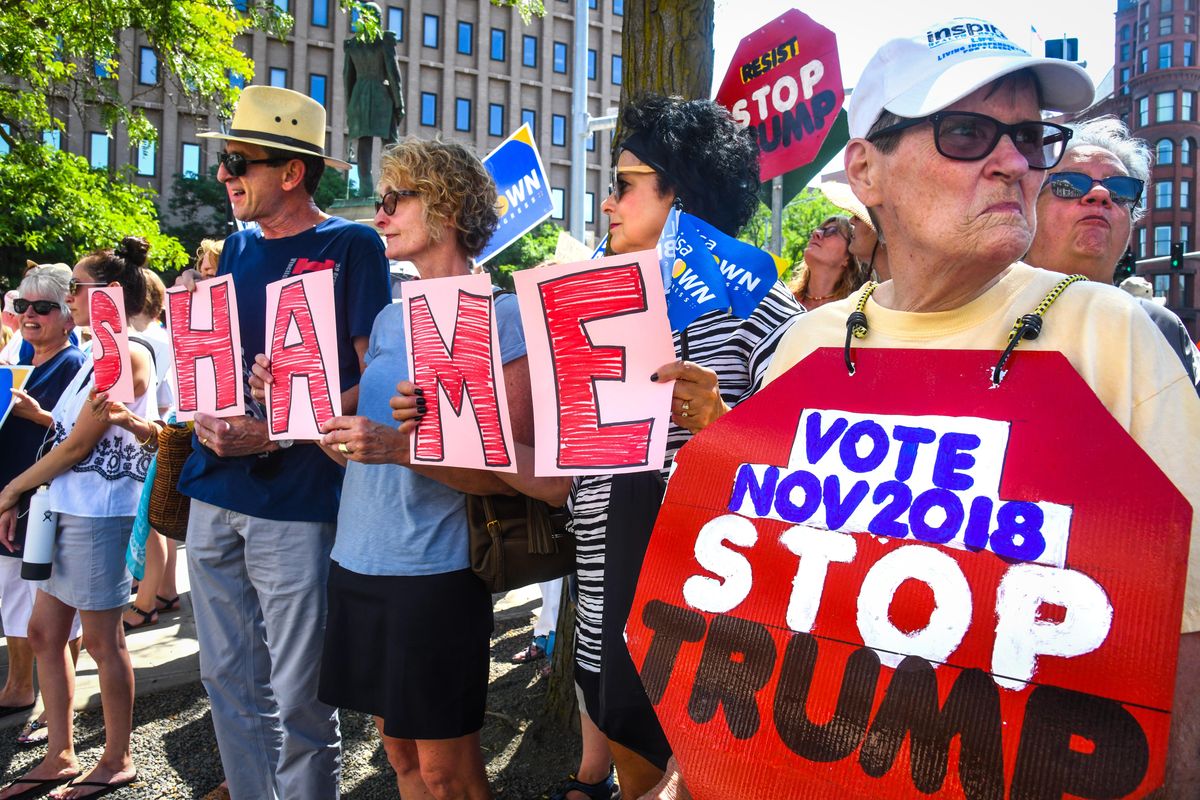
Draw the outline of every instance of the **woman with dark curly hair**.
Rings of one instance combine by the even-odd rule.
[[[628,475],[580,477],[574,484],[573,522],[577,543],[579,593],[576,676],[587,713],[609,740],[624,797],[639,797],[656,783],[672,754],[624,644],[623,632],[643,558],[675,452],[719,409],[734,405],[757,389],[778,339],[802,309],[778,280],[753,314],[744,321],[725,311],[705,313],[686,329],[686,346],[677,332],[674,347],[687,358],[660,367],[655,379],[675,382],[666,458],[662,470]],[[751,134],[734,123],[726,110],[711,101],[646,96],[622,110],[623,137],[610,194],[601,208],[609,219],[609,250],[617,254],[654,248],[673,204],[734,236],[757,208],[759,186],[758,151]],[[585,761],[578,775],[560,795],[568,800],[615,797],[611,779],[596,773],[586,754],[593,750],[585,740]]]
[[[319,693],[322,702],[374,715],[402,797],[490,798],[479,741],[489,675],[489,644],[493,624],[490,592],[469,568],[465,494],[507,493],[509,485],[495,472],[413,466],[408,463],[408,436],[418,420],[396,425],[389,404],[398,383],[409,378],[402,306],[393,304],[379,313],[372,329],[355,417],[338,417],[327,424],[322,444],[329,456],[346,465],[328,588],[329,603]],[[375,223],[385,239],[388,258],[413,262],[422,280],[470,274],[471,258],[480,254],[497,225],[497,188],[477,157],[459,144],[410,138],[388,148],[383,154]],[[521,443],[532,444],[532,414],[525,344],[514,294],[497,296],[495,310],[514,438]],[[269,362],[260,355],[254,382],[256,391],[269,379]],[[413,397],[418,412],[425,410],[419,389]]]
[[[37,766],[4,788],[0,797],[35,796],[70,781],[70,787],[59,796],[73,798],[108,792],[136,780],[137,773],[129,750],[135,681],[120,619],[130,594],[131,578],[125,566],[125,553],[139,499],[157,438],[142,439],[94,414],[90,403],[95,400],[93,355],[89,344],[84,346],[86,361],[61,395],[52,412],[54,448],[0,490],[0,543],[13,550],[16,504],[21,494],[50,482],[49,503],[58,525],[51,577],[39,586],[27,634],[36,659],[39,682],[46,710],[48,754]],[[126,317],[137,315],[146,299],[143,271],[150,245],[143,238],[126,237],[116,249],[87,254],[74,268],[65,300],[77,327],[90,324],[88,292],[93,287],[121,286],[124,292]],[[74,671],[66,646],[77,609],[81,620],[83,645],[97,665],[104,711],[105,747],[98,763],[82,779],[74,749],[72,718]],[[130,335],[130,351],[135,397],[128,410],[144,419],[157,419],[156,380],[153,358],[148,346]]]

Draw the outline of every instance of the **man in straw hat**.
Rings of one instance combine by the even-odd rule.
[[[198,412],[194,450],[184,466],[178,488],[192,498],[187,549],[203,682],[211,700],[213,720],[230,794],[235,798],[331,798],[339,795],[340,741],[336,709],[317,701],[317,681],[325,614],[325,585],[337,514],[342,471],[312,443],[271,442],[262,410],[246,390],[247,416],[220,419]],[[307,96],[281,87],[251,86],[241,94],[228,132],[199,134],[226,142],[217,177],[225,186],[236,219],[260,225],[229,236],[220,257],[218,275],[232,274],[237,292],[241,338],[247,363],[265,350],[265,285],[293,274],[328,269],[333,271],[343,409],[352,414],[373,318],[389,301],[387,262],[379,235],[368,227],[324,214],[312,199],[325,166],[346,169],[349,164],[325,155],[325,109]],[[191,271],[181,282],[191,285],[197,275]]]

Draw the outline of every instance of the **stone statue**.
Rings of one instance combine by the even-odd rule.
[[[378,136],[385,143],[397,141],[398,127],[405,114],[402,87],[396,59],[396,38],[393,32],[385,30],[377,40],[366,42],[351,37],[345,40],[344,86],[348,100],[346,116],[349,137],[354,144],[354,158],[358,166],[358,185],[355,196],[368,197],[375,193],[375,177],[373,173],[373,139]],[[373,13],[378,21],[381,16],[379,5],[367,2],[363,13]]]

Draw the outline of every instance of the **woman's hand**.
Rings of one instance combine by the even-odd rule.
[[[323,425],[324,435],[321,444],[340,453],[349,460],[367,464],[408,464],[408,452],[409,432],[374,422],[363,416],[342,416],[333,418]]]
[[[2,545],[10,552],[16,552],[15,537],[16,532],[17,512],[17,508],[8,508],[0,514],[0,545]]]
[[[651,378],[659,382],[674,381],[671,409],[671,421],[695,434],[706,427],[730,410],[719,394],[718,376],[714,371],[689,361],[676,361],[660,367]]]
[[[411,432],[421,421],[426,411],[426,401],[423,395],[423,390],[410,381],[402,381],[396,384],[397,393],[389,402],[393,418],[402,424],[399,430],[406,433]],[[406,428],[405,424],[412,421],[412,425]]]
[[[249,381],[253,398],[261,404],[265,404],[265,386],[273,383],[273,377],[271,371],[271,360],[264,354],[257,354],[251,366],[251,374]]]
[[[93,392],[89,394],[88,403],[90,412],[96,420],[109,425],[114,425],[129,430],[133,423],[134,416],[122,402],[109,401],[107,392],[97,393]]]
[[[11,414],[16,417],[36,422],[46,413],[37,400],[22,390],[12,388]]]
[[[197,270],[193,268],[187,268],[180,273],[175,282],[173,288],[185,288],[190,292],[194,292],[196,288],[196,284],[203,280],[203,275]]]

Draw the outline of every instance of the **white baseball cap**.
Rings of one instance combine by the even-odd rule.
[[[924,117],[944,109],[976,90],[1004,76],[1023,69],[1031,69],[1038,80],[1044,110],[1077,111],[1089,107],[1095,99],[1095,87],[1085,70],[1074,63],[1059,59],[1037,58],[1008,38],[996,25],[978,18],[956,17],[910,38],[897,38],[885,43],[868,63],[850,99],[849,126],[851,138],[865,137],[884,109],[905,118]]]

